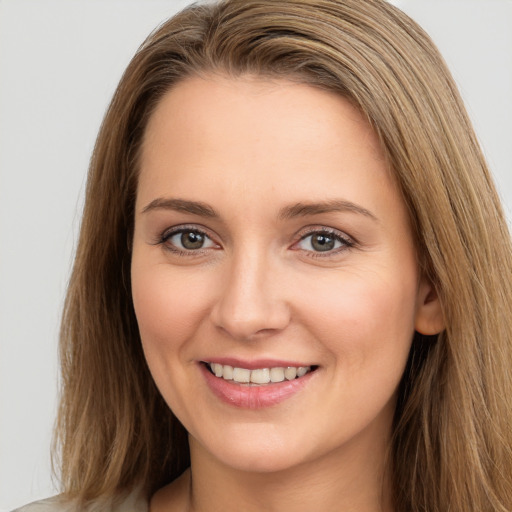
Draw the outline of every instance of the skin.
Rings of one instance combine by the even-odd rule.
[[[283,80],[271,81],[249,76],[235,79],[214,75],[184,80],[167,93],[148,122],[141,157],[141,172],[137,195],[132,266],[133,299],[146,359],[161,394],[190,433],[191,470],[153,496],[150,510],[239,511],[287,511],[338,510],[364,512],[392,510],[385,464],[398,383],[404,370],[414,330],[430,335],[443,328],[439,304],[431,285],[420,277],[407,212],[385,160],[378,139],[359,111],[338,95]],[[318,367],[304,388],[277,405],[256,409],[239,408],[219,400],[206,384],[200,362],[216,357],[234,357],[246,360],[262,358],[291,360]],[[165,238],[171,228],[204,231],[206,243],[201,249],[180,249],[181,234]],[[178,211],[161,200],[177,199],[208,204],[217,216],[203,216],[201,211]],[[320,252],[311,244],[311,233],[327,230],[341,237],[332,250]],[[321,203],[344,200],[343,208],[333,211],[313,210],[292,215],[291,205]]]

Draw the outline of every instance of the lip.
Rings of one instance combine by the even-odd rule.
[[[207,368],[205,363],[201,362],[199,368],[209,388],[215,396],[228,405],[246,409],[260,409],[277,405],[300,392],[310,381],[316,370],[294,380],[262,385],[241,384],[215,377]],[[207,361],[210,362],[250,369],[255,369],[272,367],[303,366],[288,362],[263,360],[244,362],[238,360],[221,358]]]

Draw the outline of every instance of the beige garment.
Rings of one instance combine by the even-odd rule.
[[[148,512],[148,504],[146,500],[140,497],[139,492],[133,492],[124,499],[115,504],[111,502],[96,502],[87,507],[83,512]],[[12,511],[13,512],[82,512],[82,509],[77,509],[73,502],[62,502],[58,496],[50,498],[34,502]]]

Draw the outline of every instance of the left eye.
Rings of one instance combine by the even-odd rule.
[[[191,251],[213,247],[215,247],[214,242],[204,233],[194,230],[182,230],[172,233],[165,238],[165,241],[177,248],[181,250]]]
[[[326,231],[321,231],[312,233],[302,238],[297,245],[297,247],[303,250],[318,252],[326,252],[333,251],[342,247],[350,245],[349,241],[344,239],[340,236]]]

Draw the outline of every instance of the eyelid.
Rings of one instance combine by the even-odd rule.
[[[292,246],[292,249],[304,251],[314,257],[327,257],[336,255],[357,245],[357,241],[349,235],[337,229],[324,226],[311,226],[300,232],[297,239]],[[323,252],[303,249],[297,247],[298,244],[310,236],[316,234],[321,234],[323,233],[328,234],[334,237],[338,241],[342,243],[342,246],[332,250]]]
[[[215,236],[210,235],[210,230],[201,225],[193,224],[184,224],[167,228],[160,233],[155,241],[155,245],[162,245],[172,252],[190,256],[191,255],[199,255],[208,250],[222,248],[221,244],[215,240]],[[351,236],[340,230],[322,225],[305,227],[297,236],[296,240],[291,247],[292,250],[299,250],[308,253],[313,257],[327,257],[336,255],[357,245],[357,241]],[[175,235],[187,231],[196,232],[202,234],[212,242],[216,247],[210,247],[195,249],[182,249],[172,244],[172,248],[168,243],[169,239]],[[297,245],[311,235],[325,233],[334,237],[337,241],[341,242],[342,246],[328,251],[316,251],[299,248]]]
[[[187,255],[195,255],[202,254],[204,251],[221,247],[220,245],[210,233],[210,231],[202,226],[195,224],[188,225],[187,224],[170,227],[166,229],[158,235],[154,245],[161,245],[165,246],[167,250],[177,253]],[[196,250],[190,249],[183,249],[174,245],[169,243],[170,238],[180,233],[187,232],[187,231],[199,233],[212,242],[216,247],[202,247]]]

